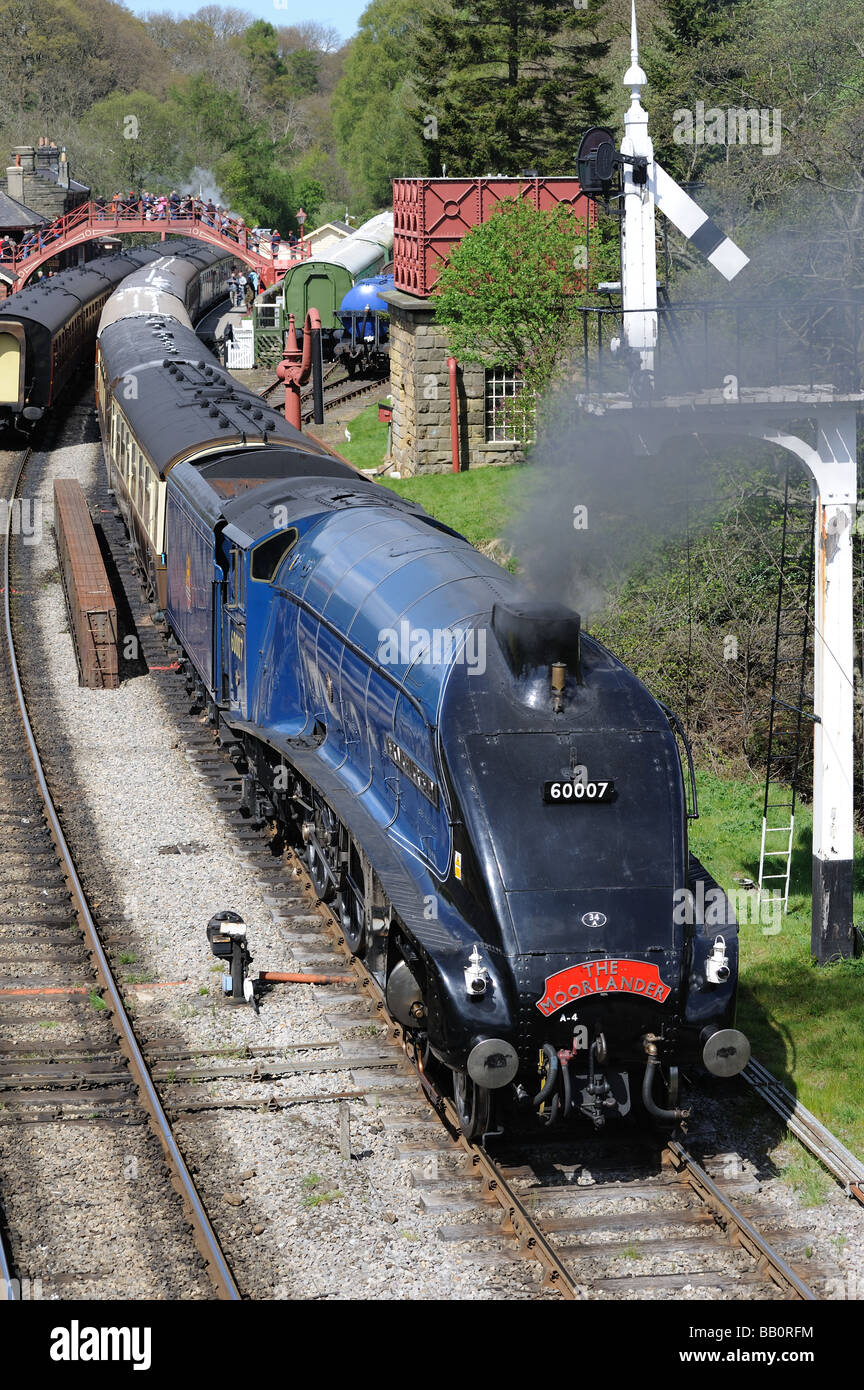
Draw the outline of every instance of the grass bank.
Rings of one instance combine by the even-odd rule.
[[[741,967],[738,1021],[752,1041],[755,1055],[797,1095],[800,1100],[857,1153],[864,1153],[864,1109],[860,1098],[864,1089],[864,959],[818,968],[811,962],[810,943],[812,813],[809,807],[798,806],[788,913],[774,920],[741,922]],[[742,892],[742,878],[757,879],[762,809],[762,786],[754,780],[744,781],[703,773],[698,776],[700,817],[692,826],[691,847],[726,889]],[[855,920],[864,916],[864,841],[856,840]]]

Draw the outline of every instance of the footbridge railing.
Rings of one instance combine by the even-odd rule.
[[[303,242],[287,251],[282,243],[274,259],[272,243],[267,239],[256,236],[239,220],[210,209],[198,200],[184,199],[178,207],[146,205],[142,200],[115,200],[104,203],[90,201],[50,223],[36,229],[19,243],[5,245],[0,256],[0,268],[11,290],[20,290],[42,265],[67,249],[105,236],[141,233],[160,236],[163,240],[170,235],[193,237],[230,251],[259,274],[264,288],[274,285],[290,267],[309,257],[312,245]]]

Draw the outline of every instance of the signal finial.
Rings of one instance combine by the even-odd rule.
[[[638,61],[638,41],[635,0],[631,0],[631,39],[630,54],[631,64],[626,73],[623,80],[624,85],[630,87],[634,103],[638,103],[641,90],[647,83],[647,78]]]

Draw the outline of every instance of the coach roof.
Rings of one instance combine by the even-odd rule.
[[[324,447],[289,424],[282,415],[225,372],[192,331],[173,320],[155,317],[126,319],[105,328],[100,340],[100,352],[111,388],[139,444],[163,478],[174,464],[199,451],[264,443],[286,442],[311,455],[332,457]]]

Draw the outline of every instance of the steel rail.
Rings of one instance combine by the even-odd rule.
[[[17,1301],[17,1285],[14,1278],[11,1251],[4,1240],[2,1230],[0,1228],[0,1301]],[[8,564],[4,574],[4,590],[8,607],[9,577]],[[19,473],[19,479],[29,457],[30,449],[23,453]],[[7,523],[6,548],[8,553],[11,506],[7,510]]]
[[[520,1197],[507,1181],[501,1169],[482,1144],[468,1140],[461,1132],[455,1110],[448,1098],[442,1098],[449,1129],[455,1128],[455,1139],[470,1157],[473,1168],[483,1174],[483,1190],[500,1203],[504,1211],[506,1220],[526,1256],[539,1262],[545,1270],[545,1284],[559,1292],[567,1301],[582,1301],[587,1299],[586,1286],[578,1282],[546,1237],[541,1226],[531,1214]]]
[[[849,1150],[756,1059],[752,1059],[742,1074],[743,1078],[772,1109],[779,1115],[790,1130],[809,1151],[841,1182],[847,1195],[864,1204],[864,1163]]]
[[[354,399],[369,393],[381,387],[386,379],[382,378],[378,380],[359,384],[340,394],[324,401],[325,412],[345,404]],[[301,417],[302,421],[306,423],[312,420],[312,410],[307,406]],[[336,389],[344,383],[333,383],[332,390]]]
[[[423,1094],[454,1140],[471,1159],[472,1167],[483,1175],[484,1191],[501,1205],[514,1235],[527,1257],[540,1263],[546,1271],[546,1283],[570,1301],[586,1301],[590,1289],[578,1281],[547,1238],[542,1229],[483,1145],[464,1137],[451,1099],[441,1094],[427,1076],[410,1045],[401,1024],[392,1018],[377,980],[361,960],[350,954],[341,926],[330,907],[319,902],[328,931],[348,959],[361,987],[376,998],[376,1010],[388,1024],[389,1037],[398,1043],[418,1078]],[[746,1250],[774,1284],[800,1301],[819,1301],[819,1297],[728,1198],[678,1141],[668,1141],[664,1148],[678,1177],[687,1184],[711,1212],[731,1241]]]
[[[679,1177],[686,1181],[698,1197],[710,1210],[727,1235],[749,1253],[777,1286],[802,1301],[819,1301],[818,1297],[798,1275],[789,1263],[772,1247],[752,1224],[722,1192],[705,1171],[678,1141],[670,1140],[666,1146],[672,1165]]]
[[[11,1252],[7,1251],[6,1244],[3,1238],[2,1230],[0,1230],[0,1301],[17,1301],[17,1285],[12,1274]]]
[[[515,1237],[528,1258],[540,1263],[546,1271],[546,1283],[568,1300],[581,1300],[587,1298],[585,1287],[576,1281],[518,1195],[510,1186],[501,1170],[482,1145],[466,1138],[463,1133],[452,1101],[441,1093],[429,1079],[407,1038],[403,1027],[388,1011],[384,994],[377,980],[362,960],[352,954],[345,941],[342,927],[330,906],[318,901],[325,929],[345,956],[367,998],[374,997],[376,1010],[387,1024],[389,1038],[398,1045],[414,1071],[425,1099],[441,1121],[455,1143],[470,1157],[473,1168],[483,1174],[484,1191],[501,1205]],[[314,889],[307,877],[310,890],[314,895]]]
[[[96,928],[50,793],[27,709],[16,656],[11,614],[10,588],[11,568],[10,564],[13,508],[10,504],[7,508],[3,565],[5,642],[15,697],[47,823],[64,871],[79,921],[84,931],[97,973],[109,999],[122,1052],[126,1056],[143,1105],[150,1116],[166,1157],[173,1184],[183,1201],[193,1229],[196,1244],[218,1297],[227,1300],[239,1300],[241,1295],[177,1143],[139,1046]],[[22,457],[14,484],[10,491],[10,502],[17,495],[31,451],[27,449]]]

